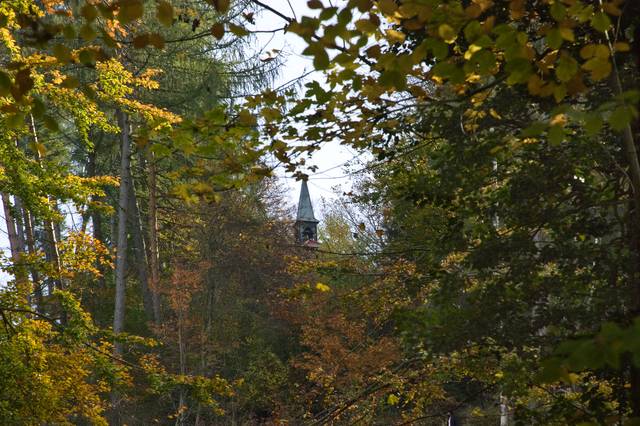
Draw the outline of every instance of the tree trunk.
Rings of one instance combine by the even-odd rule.
[[[47,261],[54,264],[58,277],[49,280],[48,285],[49,296],[52,292],[56,288],[62,289],[61,272],[61,266],[58,248],[58,240],[56,234],[55,226],[52,220],[45,220],[44,223],[44,244],[45,256]],[[38,144],[38,136],[33,115],[30,114],[29,118],[30,118],[29,126],[32,134],[33,140],[36,145]],[[39,151],[36,149],[34,153],[37,161],[41,163],[41,157]],[[50,203],[52,201],[48,195],[46,200]]]
[[[29,253],[33,256],[36,252],[36,242],[34,234],[34,227],[32,215],[30,213],[20,202],[21,208],[20,214],[22,215],[22,220],[24,224],[26,244]],[[34,266],[30,268],[33,284],[35,302],[37,311],[43,313],[43,304],[42,285],[37,267]]]
[[[123,331],[125,316],[126,265],[127,245],[127,212],[129,204],[130,172],[130,144],[128,115],[119,109],[117,109],[116,114],[121,133],[121,166],[118,209],[118,223],[116,257],[115,300],[113,328],[113,332],[117,334]],[[122,353],[122,344],[116,341],[114,344],[114,353],[119,357]]]
[[[149,235],[148,239],[149,243],[148,249],[149,253],[149,265],[151,278],[150,285],[154,314],[157,322],[161,320],[159,285],[160,276],[159,263],[158,232],[157,213],[157,189],[156,166],[155,159],[153,153],[149,150],[148,171],[148,188],[149,192],[148,211],[148,231]]]
[[[147,266],[145,242],[143,236],[142,225],[137,200],[133,183],[133,179],[129,179],[129,210],[128,215],[131,228],[132,240],[135,256],[138,279],[140,284],[144,308],[147,319],[157,323],[158,319],[155,315],[152,298],[152,294],[149,287],[148,266]]]
[[[17,286],[21,292],[24,291],[27,296],[30,292],[26,270],[23,264],[21,258],[24,251],[24,247],[19,238],[13,208],[11,205],[10,196],[6,193],[2,193],[1,196],[4,209],[5,220],[11,253],[11,257],[14,268],[14,274]]]
[[[628,165],[631,183],[630,224],[630,239],[629,244],[633,259],[630,270],[630,286],[633,306],[631,312],[633,317],[640,315],[640,161],[633,131],[632,124],[628,123],[624,128],[622,134],[623,147]],[[631,409],[633,417],[640,417],[640,368],[632,364],[629,369],[630,379],[630,387],[629,392]],[[610,80],[610,86],[615,94],[622,95],[625,90],[622,84],[617,63],[615,59],[615,52],[609,32],[605,32],[611,56],[613,67]],[[636,4],[626,11],[627,16],[637,16],[637,12],[632,9],[638,5]],[[640,52],[637,46],[638,41],[634,39],[635,51]],[[625,105],[627,101],[622,100],[623,104],[630,109],[632,105]]]
[[[83,233],[90,218],[92,226],[92,235],[94,239],[104,243],[104,237],[102,231],[102,217],[99,211],[95,209],[88,209],[89,211],[83,216]],[[87,177],[95,177],[97,174],[97,165],[96,161],[98,145],[97,143],[88,154],[87,169],[86,173]],[[104,267],[99,262],[96,266],[101,275],[98,279],[98,284],[101,289],[106,287]],[[93,196],[93,202],[102,201],[102,197]]]

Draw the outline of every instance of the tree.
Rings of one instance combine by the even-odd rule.
[[[600,422],[609,416],[638,417],[636,366],[631,357],[638,339],[634,334],[637,251],[638,161],[633,127],[637,114],[637,95],[631,89],[638,74],[634,53],[635,5],[620,2],[556,1],[468,1],[350,1],[338,6],[309,2],[319,15],[290,21],[289,29],[303,37],[318,69],[326,69],[326,85],[310,81],[303,99],[276,97],[279,106],[293,103],[270,137],[279,159],[294,166],[305,164],[294,157],[301,151],[313,152],[323,142],[335,139],[356,148],[369,148],[377,158],[368,168],[376,177],[361,199],[388,205],[385,228],[389,240],[382,253],[401,253],[421,273],[415,305],[399,308],[394,323],[414,353],[427,353],[426,363],[463,357],[462,369],[442,384],[459,407],[501,394],[509,395],[521,421]],[[289,150],[288,141],[297,137],[305,145]],[[616,350],[603,343],[617,341]],[[569,396],[561,392],[572,386]]]

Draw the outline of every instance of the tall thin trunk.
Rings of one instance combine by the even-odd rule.
[[[177,327],[178,337],[179,359],[179,370],[181,375],[186,375],[185,345],[183,339],[182,333],[183,321],[183,316],[182,307],[178,309],[177,318],[178,322]],[[176,417],[176,426],[183,424],[184,415],[186,410],[182,409],[185,404],[185,391],[181,388],[179,392],[179,396],[178,411],[179,413]]]
[[[20,290],[24,290],[26,295],[30,294],[30,290],[28,287],[28,280],[26,270],[22,260],[22,256],[24,252],[24,246],[19,239],[15,217],[9,194],[3,192],[1,196],[4,209],[5,220],[11,253],[11,257],[14,268],[14,272],[16,284]]]
[[[633,255],[630,269],[630,287],[632,292],[633,302],[632,315],[637,316],[640,312],[640,160],[638,156],[638,151],[631,123],[627,123],[622,132],[622,140],[630,175],[632,200],[630,208],[630,236],[629,247]],[[629,391],[631,410],[634,417],[640,417],[640,368],[631,364],[629,369],[630,379],[630,387]],[[605,36],[608,43],[613,67],[609,83],[614,93],[621,96],[625,91],[620,75],[610,34],[606,31]],[[626,13],[632,17],[638,14],[633,5]],[[630,105],[620,96],[625,107],[631,109]],[[633,43],[639,43],[635,39]],[[599,1],[601,7],[603,2]]]
[[[62,289],[62,282],[60,278],[61,272],[62,271],[58,247],[58,240],[54,224],[52,220],[44,220],[45,243],[44,246],[46,260],[53,264],[58,276],[48,282],[49,295],[56,288]],[[30,118],[29,126],[32,134],[33,140],[36,145],[38,144],[38,135],[33,115],[30,114],[29,118]],[[33,150],[36,158],[39,164],[41,161],[41,157],[38,150]],[[50,204],[52,202],[51,198],[47,195],[47,200]]]
[[[102,217],[100,212],[95,209],[90,209],[83,218],[83,228],[85,228],[90,218],[92,226],[92,232],[93,238],[104,244],[104,237],[102,231]],[[87,171],[86,170],[87,177],[95,177],[97,174],[97,159],[96,161],[98,145],[97,143],[88,154]],[[105,276],[104,278],[105,273],[103,265],[99,263],[96,266],[100,274],[98,282],[100,288],[106,288]],[[102,197],[93,196],[93,201],[102,201]]]
[[[15,213],[14,217],[16,228],[17,246],[20,253],[26,253],[26,242],[23,217],[21,213],[22,211],[22,202],[18,196],[14,196],[14,201]]]
[[[148,268],[147,264],[145,242],[143,237],[143,233],[140,213],[132,179],[129,179],[129,222],[131,228],[132,240],[136,262],[137,273],[142,295],[144,308],[147,319],[157,323],[157,319],[153,307],[152,295],[149,286]]]
[[[49,220],[44,220],[45,242],[44,246],[45,250],[45,256],[48,262],[53,264],[58,276],[56,278],[52,279],[49,285],[49,292],[52,293],[55,288],[62,289],[62,283],[60,279],[61,267],[57,234],[53,221]]]
[[[21,257],[20,262],[22,265],[20,266],[21,272],[24,276],[23,279],[29,288],[29,296],[28,298],[30,306],[33,302],[32,297],[34,287],[28,283],[29,267],[24,262],[22,258],[27,252],[26,249],[26,241],[24,221],[22,213],[22,202],[20,198],[14,195],[14,217],[16,229],[17,247]]]
[[[116,114],[121,133],[121,166],[118,211],[118,221],[116,263],[115,292],[115,301],[113,327],[114,334],[121,333],[123,330],[125,317],[126,264],[127,244],[127,212],[129,204],[130,172],[130,150],[131,152],[129,129],[128,115],[118,108]],[[122,354],[122,345],[116,341],[114,345],[114,352],[117,356]]]
[[[148,231],[149,235],[148,239],[149,265],[151,278],[150,285],[154,314],[157,322],[161,320],[159,285],[160,278],[159,261],[158,234],[157,209],[157,188],[156,165],[155,159],[153,153],[149,150],[148,169],[148,187],[149,192],[148,209]]]
[[[20,214],[22,215],[25,231],[26,245],[29,253],[33,256],[36,252],[36,242],[34,234],[34,230],[33,217],[29,211],[21,205],[21,210]],[[43,304],[42,285],[39,272],[35,266],[30,268],[33,285],[36,308],[39,312],[43,312]]]
[[[509,420],[509,415],[508,398],[505,397],[501,394],[499,398],[500,400],[500,426],[509,426],[510,421]]]

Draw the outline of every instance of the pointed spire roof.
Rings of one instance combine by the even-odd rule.
[[[298,204],[298,208],[296,220],[299,221],[314,222],[318,222],[314,215],[313,209],[308,188],[307,183],[304,179],[302,182],[300,196]]]

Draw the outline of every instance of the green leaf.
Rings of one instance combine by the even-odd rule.
[[[539,121],[533,123],[523,130],[521,134],[524,137],[540,136],[547,129],[548,125],[544,122]]]
[[[625,105],[617,107],[611,114],[608,119],[610,126],[615,130],[620,131],[624,129],[633,119],[635,115],[633,111],[630,107]]]
[[[449,47],[446,43],[441,40],[433,38],[430,38],[425,41],[425,44],[433,54],[436,59],[441,60],[446,59],[449,54]]]
[[[81,36],[83,40],[88,41],[92,41],[97,37],[97,33],[93,26],[89,24],[85,24],[87,25],[83,25],[80,29],[79,35]]]
[[[230,23],[229,26],[229,31],[230,31],[235,35],[239,37],[242,37],[248,35],[249,33],[244,27],[234,24]]]
[[[550,12],[552,17],[557,21],[561,21],[565,18],[566,14],[567,11],[565,6],[559,1],[555,1],[550,7]]]
[[[89,49],[85,49],[81,51],[80,50],[78,57],[80,62],[85,65],[94,65],[96,61],[96,52],[93,50]]]
[[[60,63],[69,63],[71,60],[71,53],[70,49],[65,46],[61,44],[57,44],[53,46],[52,51],[53,54]]]
[[[445,23],[446,24],[441,24],[438,29],[438,34],[447,44],[451,44],[454,43],[457,37],[457,32],[449,25]]]
[[[588,115],[585,121],[584,127],[586,132],[588,136],[593,136],[599,133],[604,123],[604,121],[601,116],[597,113],[593,113]]]
[[[591,26],[595,29],[601,32],[605,32],[610,28],[611,24],[610,18],[606,13],[602,12],[598,12],[594,14],[591,20]]]
[[[522,58],[518,58],[508,62],[505,66],[505,70],[508,73],[507,84],[511,85],[516,84],[526,83],[531,75],[531,63],[526,59]]]
[[[561,32],[558,28],[553,28],[546,33],[545,39],[549,47],[554,50],[560,48],[563,42],[564,38]]]
[[[563,82],[566,82],[570,80],[574,77],[578,70],[578,62],[572,57],[568,54],[562,54],[557,62],[557,66],[555,71],[558,79]]]
[[[562,361],[558,358],[551,358],[546,360],[542,361],[541,365],[542,369],[537,376],[537,381],[544,383],[550,383],[555,382],[561,379],[566,373],[566,371],[562,364]]]
[[[337,13],[338,9],[337,7],[326,7],[328,8],[323,8],[319,16],[319,20],[325,21],[330,19]]]
[[[47,129],[54,132],[59,130],[59,126],[57,121],[54,118],[49,115],[44,115],[42,119],[44,124]]]
[[[303,52],[302,54],[315,56],[313,61],[315,68],[321,70],[329,68],[330,62],[329,57],[325,49],[321,44],[316,42],[309,45]]]
[[[474,43],[476,39],[485,34],[480,23],[476,20],[472,20],[464,29],[464,35],[466,40],[470,43]]]
[[[406,86],[406,75],[396,70],[386,70],[381,73],[379,80],[379,83],[384,86],[388,88],[394,88],[400,90],[404,89]]]
[[[447,79],[454,83],[459,83],[463,81],[465,77],[464,70],[458,67],[454,64],[447,62],[439,62],[432,68],[432,72],[436,75],[445,79]]]
[[[551,145],[554,146],[561,144],[564,138],[564,129],[562,126],[558,125],[554,125],[549,128],[548,133],[548,140]]]
[[[80,10],[80,15],[84,18],[89,22],[93,22],[97,17],[98,15],[98,11],[97,9],[94,5],[86,3],[87,4],[84,4]]]

